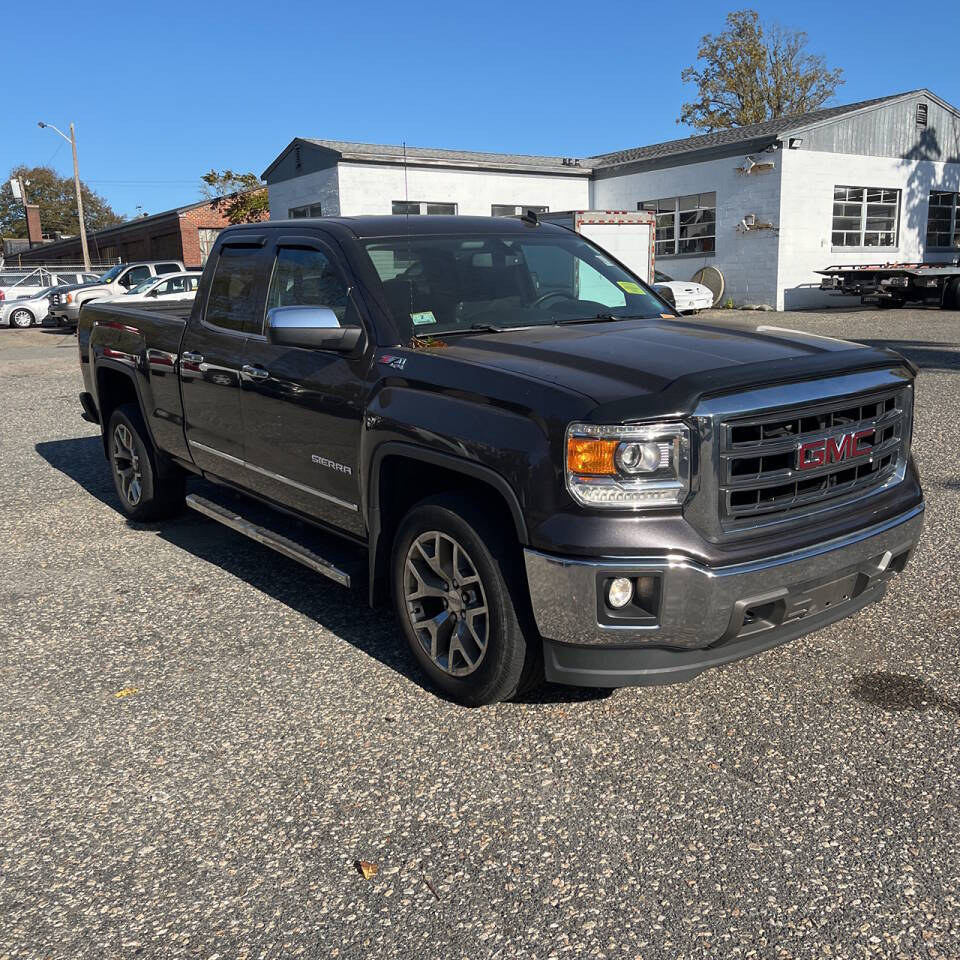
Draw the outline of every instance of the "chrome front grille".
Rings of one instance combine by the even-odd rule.
[[[894,363],[890,367],[772,385],[704,398],[698,403],[691,421],[697,433],[696,456],[691,498],[684,508],[684,516],[708,541],[719,542],[755,537],[763,527],[789,528],[807,523],[826,512],[843,509],[863,498],[879,495],[903,479],[906,473],[912,429],[913,383],[912,373]],[[861,457],[846,457],[801,469],[797,466],[801,447],[812,441],[847,443],[841,439],[871,428],[875,433],[858,441],[861,447],[869,447]]]
[[[857,494],[888,481],[903,460],[906,419],[905,405],[910,401],[903,389],[724,421],[720,424],[719,491],[721,522],[784,516],[811,506]]]

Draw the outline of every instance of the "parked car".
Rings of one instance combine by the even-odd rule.
[[[16,299],[5,300],[0,303],[0,326],[5,325],[12,327],[27,328],[35,324],[42,323],[48,314],[49,306],[49,296],[57,287],[43,288],[33,296]]]
[[[912,554],[922,529],[924,500],[911,451],[915,367],[893,351],[752,324],[684,322],[653,289],[590,241],[557,225],[529,220],[432,216],[334,218],[228,227],[219,234],[194,301],[179,314],[93,303],[82,310],[78,332],[84,417],[100,424],[117,496],[125,515],[136,521],[163,519],[188,506],[346,586],[366,584],[370,602],[391,599],[411,654],[439,688],[460,703],[476,705],[511,697],[539,680],[604,687],[681,681],[831,624],[878,600]],[[217,482],[185,497],[187,475],[201,474]]]
[[[50,314],[59,324],[76,327],[81,307],[86,303],[99,298],[121,294],[149,278],[164,274],[178,273],[186,270],[180,261],[141,261],[127,264],[118,264],[101,276],[93,284],[77,285],[53,294],[50,299]]]
[[[99,303],[112,302],[127,306],[137,303],[141,304],[153,300],[168,302],[184,300],[192,300],[196,293],[199,280],[202,275],[200,271],[185,271],[180,273],[164,274],[148,278],[121,295],[99,298],[94,301]]]
[[[708,309],[713,306],[714,294],[707,286],[693,281],[678,281],[656,269],[654,276],[654,288],[676,307],[678,312],[683,313],[697,312],[703,309]]]
[[[0,301],[12,299],[32,298],[42,290],[57,286],[82,284],[91,282],[97,279],[99,275],[66,268],[62,270],[54,268],[38,267],[33,269],[9,270],[0,271]]]

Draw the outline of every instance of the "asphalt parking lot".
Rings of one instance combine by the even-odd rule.
[[[761,314],[756,322],[890,344],[921,366],[914,446],[928,497],[926,529],[916,559],[883,600],[849,621],[681,686],[599,692],[548,687],[522,702],[469,711],[440,700],[414,671],[389,615],[372,612],[355,596],[197,515],[162,525],[130,526],[118,511],[95,428],[79,419],[76,339],[54,330],[0,332],[0,958],[151,957],[628,957],[960,957],[960,600],[960,314],[921,310]],[[380,872],[366,880],[354,864],[376,862]]]

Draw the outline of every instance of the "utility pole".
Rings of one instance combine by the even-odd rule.
[[[74,124],[70,123],[70,136],[68,137],[54,125],[38,121],[38,127],[52,129],[71,144],[73,160],[76,197],[81,244],[85,271],[89,273],[91,269],[83,211],[82,194],[79,174],[76,142]]]

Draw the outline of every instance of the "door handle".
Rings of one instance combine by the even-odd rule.
[[[181,359],[186,362],[198,364],[202,363],[204,358],[202,354],[191,352],[183,352],[181,355]]]
[[[254,379],[261,380],[269,378],[270,374],[265,368],[259,366],[249,365],[242,365],[242,373],[248,377]]]

